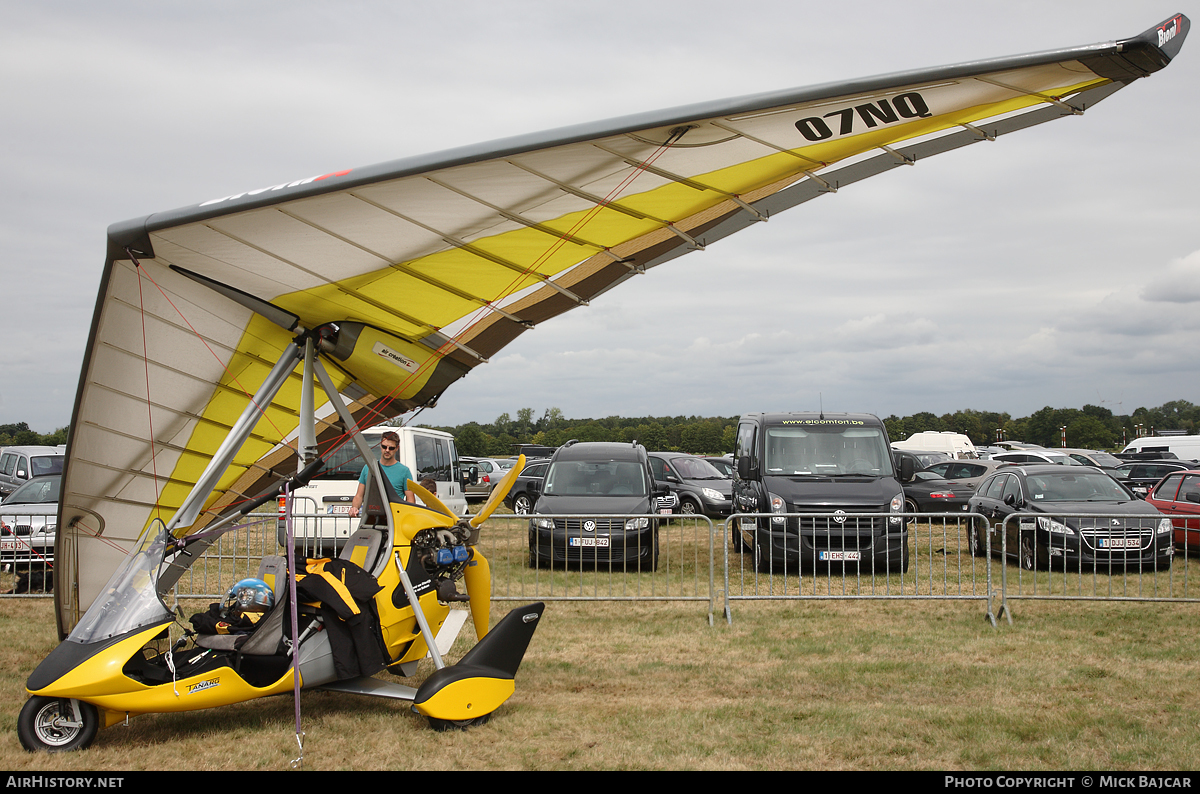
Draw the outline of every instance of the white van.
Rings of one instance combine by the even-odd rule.
[[[1200,436],[1194,435],[1182,436],[1153,436],[1141,437],[1126,445],[1121,453],[1152,453],[1167,452],[1171,453],[1180,460],[1200,460]]]
[[[926,431],[912,434],[907,440],[891,443],[892,448],[903,450],[917,450],[943,452],[956,459],[979,458],[975,447],[967,435],[948,431]]]
[[[349,517],[349,512],[364,462],[353,440],[349,439],[329,456],[325,467],[310,483],[292,494],[292,516],[294,536],[305,543],[297,548],[310,556],[325,556],[338,553],[361,519]],[[384,432],[394,431],[400,438],[397,460],[408,467],[417,482],[429,476],[437,482],[436,497],[459,516],[468,514],[454,437],[449,433],[420,427],[395,427],[380,425],[363,431],[362,436],[378,459],[378,448]],[[286,504],[282,495],[279,500],[279,518],[277,524],[277,536],[280,546],[286,545]]]

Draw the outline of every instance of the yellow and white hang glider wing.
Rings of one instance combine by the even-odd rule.
[[[150,521],[174,517],[241,411],[298,333],[315,332],[324,363],[355,417],[364,426],[428,403],[527,329],[588,301],[624,280],[799,204],[896,167],[1085,110],[1126,85],[1165,67],[1181,46],[1191,23],[1180,14],[1136,37],[1113,42],[749,96],[566,128],[269,186],[114,225],[109,231],[108,251],[72,420],[60,520],[57,599],[60,632],[67,633]],[[180,533],[194,532],[296,469],[296,437],[302,390],[298,367],[270,403],[261,405],[253,432]],[[317,439],[326,446],[346,432],[326,403]]]

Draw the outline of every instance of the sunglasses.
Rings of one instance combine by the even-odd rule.
[[[387,445],[381,444],[381,449],[386,451],[395,450],[399,447],[393,445]]]

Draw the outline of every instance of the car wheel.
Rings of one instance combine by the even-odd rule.
[[[773,561],[768,555],[764,555],[761,546],[756,543],[754,547],[754,555],[755,569],[759,572],[769,574],[773,573]]]
[[[919,512],[917,504],[912,499],[905,499],[905,512],[910,514],[906,519],[907,524],[912,525],[916,523],[916,518],[914,514]]]
[[[18,734],[21,745],[28,751],[60,752],[84,749],[92,743],[99,729],[99,715],[97,709],[89,703],[71,699],[34,696],[29,699],[21,710],[18,720]]]
[[[528,495],[522,493],[513,498],[513,509],[514,513],[524,515],[529,513],[532,506],[531,501]]]
[[[970,550],[973,556],[982,558],[986,556],[986,543],[983,537],[977,522],[973,522],[969,530],[969,542]]]
[[[737,519],[730,522],[730,547],[733,552],[738,553],[742,553],[746,551],[747,547],[737,526]]]
[[[490,720],[491,714],[487,714],[476,718],[459,720],[449,720],[430,717],[427,718],[430,726],[434,731],[443,732],[450,730],[460,730],[465,731],[467,728],[486,724]]]
[[[1031,571],[1036,570],[1039,566],[1040,561],[1036,542],[1033,534],[1026,534],[1021,536],[1020,545],[1020,564],[1023,569]]]
[[[699,505],[689,498],[681,498],[679,508],[679,513],[686,515],[695,515],[701,512]]]

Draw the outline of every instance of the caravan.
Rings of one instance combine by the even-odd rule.
[[[980,457],[972,441],[965,434],[950,432],[925,431],[912,434],[907,440],[891,443],[892,448],[899,450],[918,450],[944,453],[955,459],[974,459]]]
[[[1200,435],[1182,435],[1178,436],[1150,436],[1139,438],[1128,444],[1119,455],[1127,453],[1166,453],[1161,456],[1167,458],[1177,458],[1181,460],[1200,460]]]

